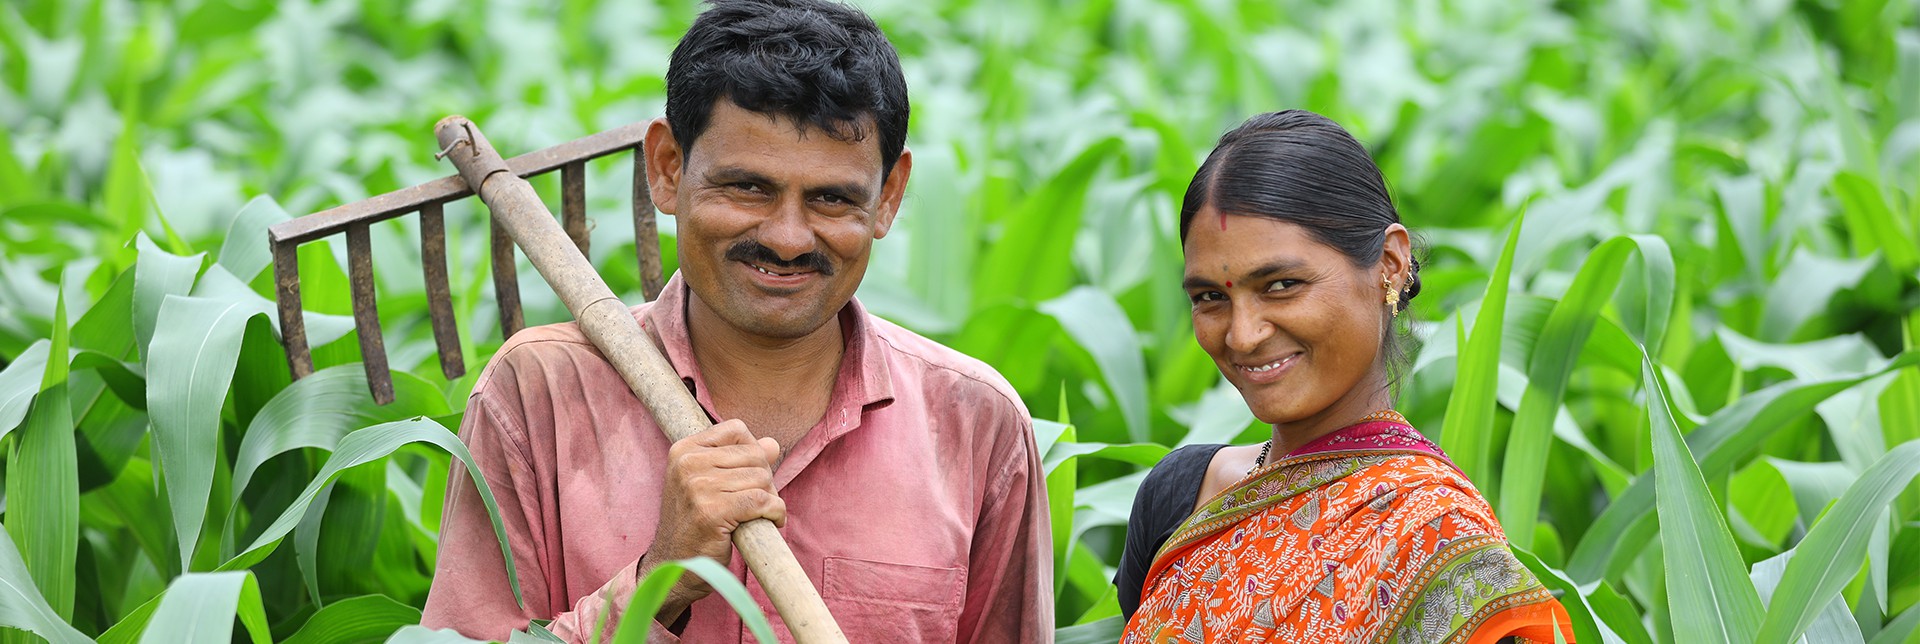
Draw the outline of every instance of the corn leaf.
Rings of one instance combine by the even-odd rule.
[[[36,395],[41,391],[39,383],[44,380],[51,344],[49,340],[41,339],[33,342],[0,371],[0,439],[4,437],[19,425],[26,416]]]
[[[400,628],[420,622],[421,612],[418,608],[402,604],[382,595],[364,595],[336,601],[315,612],[294,634],[280,644],[325,644],[376,641],[389,637]]]
[[[1894,370],[1920,363],[1920,353],[1906,352],[1880,368],[1864,373],[1822,380],[1784,382],[1745,395],[1713,415],[1708,421],[1685,437],[1689,452],[1701,455],[1697,463],[1704,475],[1718,477],[1730,473],[1741,457],[1748,454],[1778,430],[1812,412],[1816,404],[1844,390]],[[1616,575],[1631,563],[1637,552],[1626,547],[1647,542],[1657,528],[1653,521],[1655,475],[1644,472],[1607,506],[1578,543],[1565,571],[1580,584]]]
[[[271,641],[258,586],[251,572],[231,571],[227,572],[188,573],[176,578],[161,599],[142,633],[141,644],[173,644],[187,642],[230,642],[234,618],[238,616],[255,644],[264,644]]]
[[[693,558],[684,560],[665,562],[654,568],[635,590],[622,613],[623,618],[612,639],[613,644],[631,644],[644,642],[653,620],[643,617],[657,614],[668,592],[684,572],[692,572],[714,589],[741,618],[743,622],[762,644],[770,644],[777,641],[765,615],[743,584],[729,570],[713,560],[704,558]]]
[[[49,353],[36,389],[42,392],[34,400],[18,438],[7,453],[5,527],[19,549],[42,595],[61,618],[72,618],[76,588],[75,567],[79,534],[79,499],[77,453],[67,377],[69,336],[64,289],[56,297]]]
[[[1470,336],[1460,352],[1454,387],[1448,400],[1445,423],[1439,439],[1442,447],[1463,472],[1483,490],[1492,490],[1495,478],[1491,465],[1495,416],[1497,381],[1509,284],[1514,255],[1524,221],[1524,213],[1512,223],[1502,252],[1492,272]]]
[[[1148,393],[1146,371],[1135,329],[1131,325],[1124,310],[1105,292],[1090,286],[1080,286],[1058,298],[1041,303],[1038,308],[1057,319],[1074,341],[1087,350],[1099,367],[1101,379],[1120,408],[1132,442],[1148,441]]]
[[[1807,533],[1796,549],[1798,553],[1787,566],[1759,636],[1758,642],[1792,642],[1812,624],[1820,608],[1826,606],[1859,571],[1866,557],[1869,538],[1890,502],[1920,471],[1920,442],[1909,442],[1894,448],[1860,476]]]
[[[262,531],[252,544],[221,565],[219,570],[236,570],[251,567],[267,557],[296,526],[322,490],[331,485],[342,471],[383,458],[405,445],[418,442],[430,443],[462,460],[486,508],[505,560],[509,583],[517,602],[524,604],[513,559],[494,498],[466,448],[453,433],[433,421],[423,418],[413,419],[385,423],[353,432],[339,442],[334,452],[317,475],[275,521]]]
[[[1650,328],[1664,328],[1666,311],[1670,308],[1673,289],[1671,259],[1665,242],[1654,236],[1637,235],[1612,238],[1594,250],[1550,314],[1533,347],[1525,392],[1517,409],[1508,440],[1500,480],[1498,516],[1508,537],[1521,547],[1530,547],[1539,510],[1554,425],[1572,372],[1601,311],[1618,283],[1628,258],[1636,251],[1653,263],[1665,264],[1665,283],[1648,285],[1649,298],[1662,300],[1645,306],[1659,319],[1646,325]],[[1646,271],[1650,278],[1660,271]]]
[[[1676,636],[1682,642],[1752,643],[1765,614],[1723,515],[1673,419],[1665,385],[1649,357],[1643,372],[1655,464],[1658,509],[1663,518],[1661,540],[1665,556],[1668,600]]]
[[[34,633],[56,644],[84,644],[92,641],[67,623],[53,608],[39,591],[11,537],[0,530],[0,625]]]
[[[249,280],[256,276],[271,263],[271,251],[267,234],[269,226],[291,218],[271,196],[263,195],[252,199],[237,213],[229,226],[217,258],[218,263],[240,279]]]
[[[423,626],[415,625],[410,625],[395,631],[390,637],[385,640],[385,644],[485,644],[484,641],[468,638],[451,629],[429,629]]]
[[[150,346],[158,323],[162,306],[169,295],[189,295],[199,273],[205,254],[184,257],[168,253],[155,246],[151,240],[142,235],[135,240],[139,252],[135,266],[132,325],[135,331],[136,345],[144,356],[152,363]]]
[[[153,439],[164,476],[182,564],[191,560],[203,526],[214,477],[216,460],[221,458],[219,438],[221,408],[227,397],[247,320],[260,312],[241,302],[169,295],[158,315],[160,329],[153,338],[148,383],[148,405],[153,423]]]

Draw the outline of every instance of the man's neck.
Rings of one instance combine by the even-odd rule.
[[[744,420],[756,435],[775,437],[785,450],[824,416],[843,357],[845,344],[838,314],[810,334],[797,338],[770,338],[743,333],[725,321],[689,290],[688,329],[692,351],[718,415]]]

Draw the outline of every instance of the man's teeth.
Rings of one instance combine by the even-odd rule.
[[[779,273],[771,271],[757,265],[751,265],[757,270],[766,274],[778,276],[788,276],[793,274],[791,273]]]

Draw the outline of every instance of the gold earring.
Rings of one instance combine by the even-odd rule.
[[[1397,318],[1400,312],[1399,304],[1400,300],[1400,293],[1393,286],[1389,277],[1383,275],[1383,280],[1382,284],[1387,293],[1385,297],[1385,303],[1390,309],[1394,317]]]

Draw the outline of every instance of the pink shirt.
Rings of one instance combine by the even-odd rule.
[[[1004,379],[984,364],[866,313],[856,299],[840,313],[847,344],[826,414],[777,465],[774,483],[789,512],[783,535],[852,642],[1021,642],[1052,641],[1052,552],[1044,480],[1028,413]],[[527,607],[515,605],[498,545],[480,498],[457,462],[450,483],[435,574],[422,622],[432,628],[451,627],[468,636],[503,640],[532,619],[554,619],[549,628],[569,641],[585,641],[602,615],[623,608],[636,584],[636,564],[655,533],[668,441],[642,404],[573,322],[524,329],[502,347],[473,389],[460,432],[499,505]],[[656,302],[632,308],[709,415],[715,412],[693,356],[686,323],[687,288],[676,275]],[[718,594],[693,603],[682,637],[691,642],[752,642],[752,635]],[[793,641],[736,551],[728,566],[752,592],[783,642]]]

